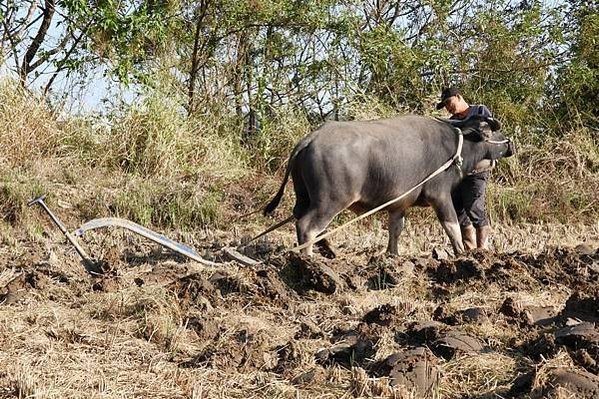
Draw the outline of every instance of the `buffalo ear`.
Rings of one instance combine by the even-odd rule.
[[[501,123],[497,120],[491,117],[487,117],[486,120],[490,127],[492,131],[497,131],[501,129]]]

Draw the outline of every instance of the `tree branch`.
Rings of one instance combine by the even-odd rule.
[[[36,7],[36,1],[32,0],[25,19],[24,20],[22,27],[18,31],[14,33],[15,37],[20,37],[23,32],[29,27],[32,22],[33,15],[35,11]],[[38,19],[37,17],[36,20]]]
[[[91,24],[91,20],[82,30],[80,35],[76,38],[69,49],[66,53],[64,57],[57,63],[58,67],[49,80],[44,89],[44,95],[46,95],[49,91],[57,76],[61,71],[65,69],[63,66],[65,62],[66,62],[77,47],[82,39],[86,34],[87,30]]]
[[[46,52],[43,57],[39,58],[37,61],[30,65],[30,71],[34,70],[44,63],[48,61],[48,60],[51,56],[56,54],[65,48],[70,38],[67,32],[65,35],[59,44],[54,48]]]
[[[191,60],[191,65],[188,89],[188,114],[193,113],[195,107],[194,100],[196,79],[199,68],[199,61],[198,56],[200,48],[200,43],[201,29],[203,25],[204,18],[206,17],[208,8],[210,1],[208,0],[202,0],[199,7],[199,13],[194,36],[194,45]]]
[[[17,71],[19,67],[18,63],[19,57],[18,59],[17,45],[14,40],[14,37],[9,33],[7,33],[7,38],[10,44],[11,50],[14,60],[16,68]],[[8,32],[7,19],[3,20],[3,24],[5,27],[5,31]]]

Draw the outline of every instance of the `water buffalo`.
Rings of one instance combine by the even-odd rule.
[[[463,134],[462,164],[457,163],[423,185],[401,200],[385,208],[389,216],[389,237],[387,253],[398,254],[398,238],[404,226],[404,216],[407,209],[413,206],[432,206],[451,241],[456,256],[464,251],[461,234],[451,197],[451,192],[465,175],[482,163],[513,155],[512,143],[497,131],[502,127],[496,119],[476,115],[464,120],[442,120],[429,117],[411,115],[370,121],[328,122],[301,140],[294,149],[289,159],[284,179],[278,192],[264,210],[265,214],[271,214],[279,204],[290,174],[293,180],[296,202],[293,212],[299,244],[307,243],[317,237],[338,213],[348,208],[357,213],[368,211],[402,194],[419,183],[455,155],[458,144],[458,132]],[[312,255],[312,244],[303,251]]]

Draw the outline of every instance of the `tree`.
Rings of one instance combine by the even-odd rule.
[[[43,91],[47,93],[60,73],[69,74],[86,66],[96,66],[101,63],[108,64],[112,73],[122,82],[128,83],[132,77],[141,82],[146,76],[146,64],[157,56],[166,37],[173,11],[169,1],[154,0],[139,2],[133,0],[120,2],[103,0],[93,3],[83,0],[45,0],[38,4],[38,0],[9,0],[0,4],[0,15],[2,24],[1,45],[23,86],[28,86],[43,78]]]
[[[44,0],[42,4],[35,0],[9,0],[0,6],[0,13],[2,20],[2,32],[0,43],[3,52],[7,53],[7,61],[19,78],[22,86],[26,87],[40,80],[45,94],[51,89],[57,77],[62,73],[68,74],[81,65],[82,59],[78,59],[85,45],[86,34],[89,24],[82,23],[78,24],[73,22],[63,4],[54,0]]]
[[[561,121],[567,124],[575,124],[581,122],[590,126],[599,127],[599,7],[596,2],[581,0],[570,2],[568,13],[563,25],[568,45],[567,50],[569,61],[558,70],[555,83],[550,88],[549,98],[552,104],[556,104],[555,110]]]

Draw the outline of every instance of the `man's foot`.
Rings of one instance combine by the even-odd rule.
[[[491,228],[488,224],[484,226],[478,227],[476,229],[476,244],[477,248],[482,249],[488,249],[488,239],[490,234]]]
[[[471,224],[465,227],[461,227],[462,241],[464,245],[464,249],[468,251],[477,248],[477,231]]]

